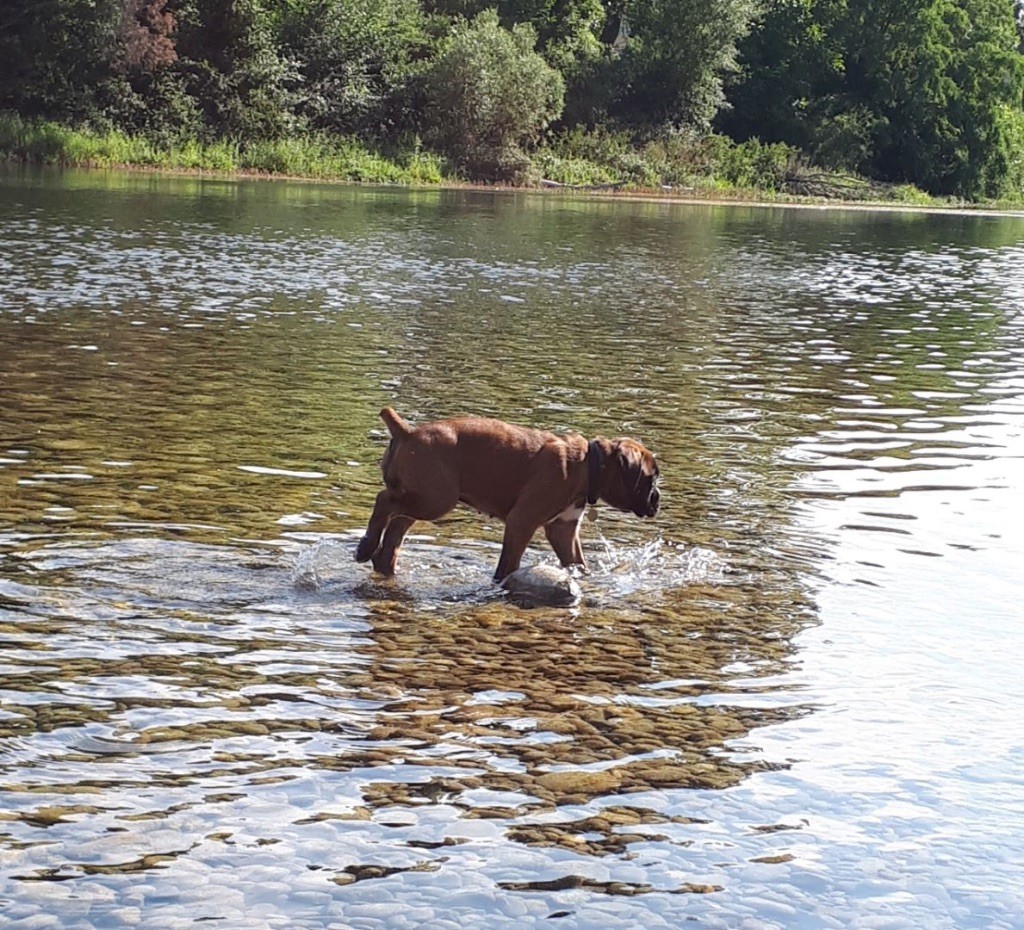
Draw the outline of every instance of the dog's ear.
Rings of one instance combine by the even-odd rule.
[[[625,477],[625,484],[631,491],[635,490],[643,479],[645,474],[644,466],[645,462],[644,451],[640,445],[631,439],[620,439],[615,441],[613,448],[622,468],[622,472]]]
[[[660,494],[657,488],[659,469],[653,455],[636,440],[622,439],[615,442],[615,454],[618,466],[617,470],[625,498],[623,507],[619,502],[609,502],[640,517],[652,517],[657,514],[660,503]]]

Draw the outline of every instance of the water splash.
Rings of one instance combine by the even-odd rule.
[[[456,603],[477,603],[505,595],[491,581],[491,547],[446,545],[424,537],[411,540],[403,547],[399,571],[393,579],[382,579],[352,562],[351,540],[346,537],[301,534],[303,544],[295,556],[290,575],[291,588],[300,593],[322,593],[326,587],[347,589],[363,598],[409,599],[429,610]],[[727,567],[717,553],[706,548],[667,541],[660,537],[638,546],[611,541],[598,530],[598,544],[588,553],[589,573],[577,576],[585,596],[598,601],[637,594],[650,596],[697,584],[714,584],[722,582]],[[531,550],[524,564],[555,565],[551,553]],[[372,577],[377,582],[366,587]]]
[[[590,573],[577,576],[584,593],[599,599],[643,593],[647,596],[696,584],[716,584],[723,579],[727,566],[712,549],[665,541],[659,537],[639,546],[616,543],[599,532],[599,547],[588,553]],[[425,609],[435,609],[443,604],[480,602],[504,595],[491,581],[490,548],[444,545],[417,539],[403,547],[400,568],[394,579],[381,579],[369,589],[374,596],[411,598]],[[367,567],[352,563],[350,539],[332,536],[309,537],[294,559],[289,580],[297,592],[318,593],[337,584],[365,594],[371,576]],[[555,565],[550,552],[533,559],[534,551],[527,555],[526,565]]]
[[[721,558],[711,549],[668,542],[660,537],[640,546],[622,546],[611,541],[598,531],[602,548],[592,559],[592,584],[608,594],[619,596],[639,592],[663,591],[695,584],[718,583],[723,579],[726,567]]]
[[[296,590],[304,592],[318,592],[324,587],[324,580],[321,575],[321,570],[324,560],[325,553],[329,553],[332,560],[336,559],[343,546],[343,540],[333,537],[323,536],[314,540],[312,545],[301,549],[295,559],[291,572],[291,584]]]
[[[385,578],[374,573],[370,566],[357,564],[353,559],[355,535],[349,534],[338,536],[319,536],[307,533],[286,534],[286,538],[302,544],[292,563],[290,578],[292,589],[302,594],[323,594],[328,590],[343,598],[350,596],[357,601],[401,601],[415,604],[421,610],[434,611],[446,605],[479,603],[504,596],[504,592],[492,583],[491,551],[486,547],[439,545],[428,536],[410,536],[402,547],[398,569],[394,577]]]

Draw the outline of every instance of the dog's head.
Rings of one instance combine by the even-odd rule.
[[[653,454],[637,441],[629,438],[622,438],[610,442],[605,452],[606,478],[602,495],[605,501],[617,509],[643,517],[655,517],[660,505],[660,493],[658,488],[659,468]]]

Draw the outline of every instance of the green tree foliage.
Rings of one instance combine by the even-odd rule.
[[[0,0],[0,109],[101,133],[128,133],[164,149],[196,142],[281,152],[299,135],[331,146],[350,136],[389,151],[417,149],[419,137],[436,147],[462,172],[488,179],[521,177],[531,147],[552,122],[565,139],[581,128],[597,139],[622,139],[637,147],[704,137],[710,125],[734,139],[788,144],[808,153],[817,163],[969,198],[1024,195],[1024,58],[1009,0],[35,0]]]
[[[71,121],[81,121],[97,117],[102,103],[102,87],[110,75],[121,12],[121,0],[5,0],[0,6],[0,106],[31,116],[46,116]]]
[[[0,7],[0,109],[10,109],[27,116],[44,116],[72,124],[87,124],[136,130],[189,123],[195,108],[194,101],[185,96],[171,69],[178,57],[173,37],[178,22],[165,0],[6,0]]]
[[[625,121],[635,124],[706,129],[724,101],[723,80],[725,74],[735,68],[737,42],[748,30],[755,9],[751,0],[627,0],[622,11],[632,35],[618,66],[616,114]]]
[[[551,65],[556,68],[568,79],[574,78],[578,72],[601,57],[603,51],[601,36],[607,16],[606,5],[602,0],[425,0],[424,6],[428,12],[456,19],[470,19],[488,9],[496,10],[503,25],[509,28],[520,23],[527,23],[533,26],[537,35],[537,48]]]
[[[1007,194],[1024,153],[1019,146],[1022,100],[1024,96],[1024,59],[1017,52],[1017,40],[1008,3],[992,0],[772,0],[761,23],[742,46],[743,78],[732,94],[736,109],[722,120],[722,127],[740,137],[789,142],[812,151],[820,160],[892,180],[912,182],[932,192],[972,197]]]
[[[101,122],[110,121],[116,128],[143,133],[151,139],[167,141],[198,132],[200,127],[200,109],[195,99],[186,93],[181,74],[174,69],[179,57],[174,39],[178,24],[177,17],[169,11],[167,0],[122,0],[113,51],[110,57],[111,72],[100,85],[106,90]]]
[[[845,52],[839,41],[838,24],[846,9],[846,0],[764,0],[760,15],[749,34],[739,44],[739,69],[730,76],[727,92],[730,107],[719,114],[719,124],[737,138],[781,139],[804,148],[809,147],[823,111],[830,109],[832,99],[841,86]],[[858,123],[854,116],[849,122]]]
[[[472,173],[511,181],[526,168],[525,150],[537,141],[542,130],[561,113],[564,95],[564,80],[534,49],[537,34],[530,24],[518,24],[508,31],[501,26],[496,11],[483,11],[471,21],[458,23],[442,47],[426,78],[428,106],[427,119],[431,138],[456,165]]]
[[[410,110],[410,83],[418,62],[429,54],[426,20],[416,0],[293,0],[282,16],[280,28],[285,56],[297,62],[303,88],[296,109],[314,129],[358,134],[379,139],[410,124],[414,117]]]
[[[600,0],[505,0],[497,7],[503,23],[508,26],[524,22],[532,25],[537,32],[539,48],[548,62],[568,79],[573,79],[586,67],[600,58],[603,50],[600,39],[606,16],[605,9]]]
[[[200,105],[208,135],[239,139],[276,139],[303,128],[304,124],[295,111],[301,82],[295,62],[282,55],[277,30],[276,4],[268,0],[185,0],[181,6],[177,42],[181,72],[187,92]]]

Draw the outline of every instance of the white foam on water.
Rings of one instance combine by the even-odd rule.
[[[252,474],[274,477],[283,477],[299,479],[320,479],[328,477],[325,472],[310,470],[294,470],[255,465],[238,465],[236,469]]]
[[[641,592],[649,593],[669,590],[696,584],[714,584],[723,581],[726,568],[724,561],[713,551],[703,547],[667,542],[659,537],[641,546],[625,546],[610,541],[599,532],[602,549],[590,555],[591,573],[588,578],[589,586],[597,586],[601,591],[618,596]]]
[[[369,565],[357,565],[353,559],[355,543],[352,538],[296,533],[304,544],[296,554],[291,571],[291,585],[297,591],[320,592],[329,587],[361,597],[412,599],[425,611],[456,603],[475,603],[505,594],[492,581],[492,547],[438,544],[432,537],[409,537],[401,551],[395,577],[386,579],[376,574]],[[614,542],[599,534],[599,545],[588,552],[589,573],[576,576],[585,598],[599,604],[605,599],[642,595],[647,598],[692,585],[722,583],[727,566],[714,550],[667,541],[660,537],[638,546]],[[555,564],[551,553],[534,546],[524,560],[524,565]]]

